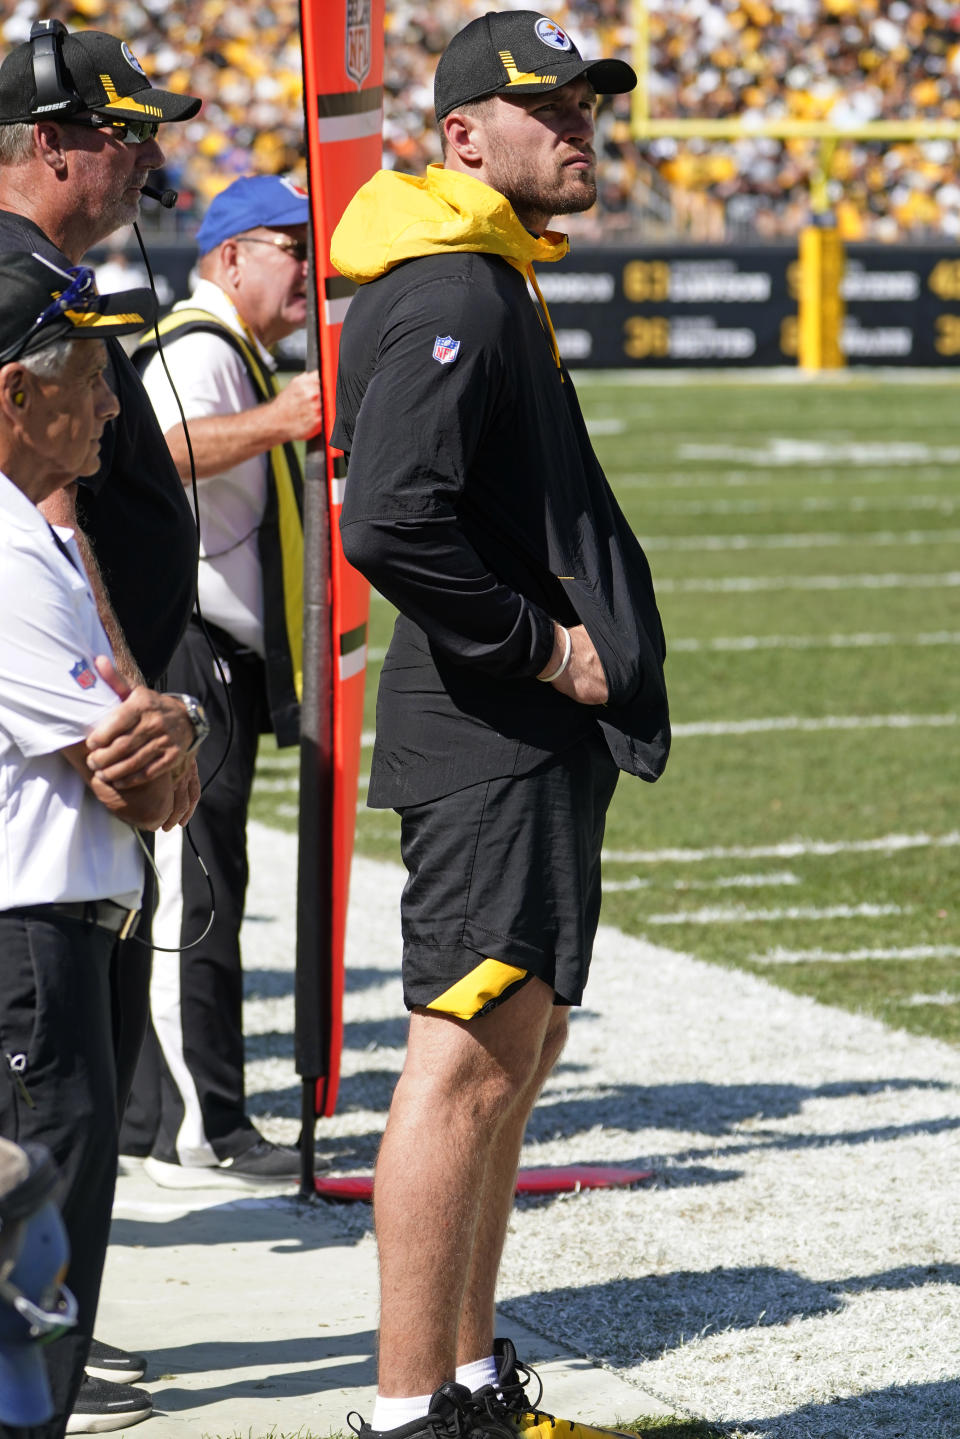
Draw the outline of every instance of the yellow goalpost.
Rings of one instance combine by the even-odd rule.
[[[660,138],[721,140],[766,139],[808,139],[820,142],[819,162],[811,184],[811,207],[820,221],[801,230],[798,245],[800,272],[798,330],[798,358],[801,369],[814,370],[838,368],[845,363],[840,342],[844,315],[842,292],[844,253],[841,235],[830,221],[827,186],[830,161],[836,145],[843,140],[881,142],[939,140],[960,141],[960,121],[920,121],[880,120],[843,128],[824,122],[782,118],[653,118],[650,113],[650,25],[648,0],[632,0],[634,38],[633,62],[638,78],[631,105],[631,137],[638,142]]]

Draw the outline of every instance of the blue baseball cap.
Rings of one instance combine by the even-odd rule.
[[[308,193],[292,179],[271,175],[240,177],[212,200],[196,236],[199,254],[203,256],[224,241],[258,226],[281,227],[308,223],[310,211]]]

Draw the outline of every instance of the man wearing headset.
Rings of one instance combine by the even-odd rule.
[[[73,529],[119,671],[136,696],[119,717],[110,714],[94,732],[92,759],[108,783],[151,776],[164,766],[188,757],[176,788],[174,819],[186,823],[200,794],[192,752],[206,734],[206,718],[192,697],[154,693],[187,624],[195,597],[197,538],[189,503],[135,369],[117,341],[109,339],[107,380],[117,399],[118,412],[105,428],[99,470],[51,496],[43,505],[48,521]],[[35,23],[29,41],[14,48],[0,65],[0,252],[35,252],[64,269],[79,262],[88,249],[137,219],[144,184],[165,159],[156,135],[161,122],[185,122],[199,111],[201,99],[154,88],[130,48],[117,37],[94,30],[70,34],[58,20]],[[117,946],[112,976],[119,1111],[125,1106],[147,1019],[150,950],[132,937]],[[110,1416],[96,1415],[75,1424],[103,1429]]]

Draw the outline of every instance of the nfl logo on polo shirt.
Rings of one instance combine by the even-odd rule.
[[[85,659],[78,659],[69,672],[71,676],[82,689],[87,690],[95,686],[97,679],[96,673]]]
[[[455,361],[459,353],[460,342],[449,335],[445,337],[436,337],[431,356],[441,364],[449,364]]]

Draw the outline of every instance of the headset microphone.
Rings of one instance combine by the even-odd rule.
[[[148,198],[158,201],[165,209],[171,209],[176,206],[179,193],[172,189],[160,191],[154,187],[144,184],[141,193]]]

